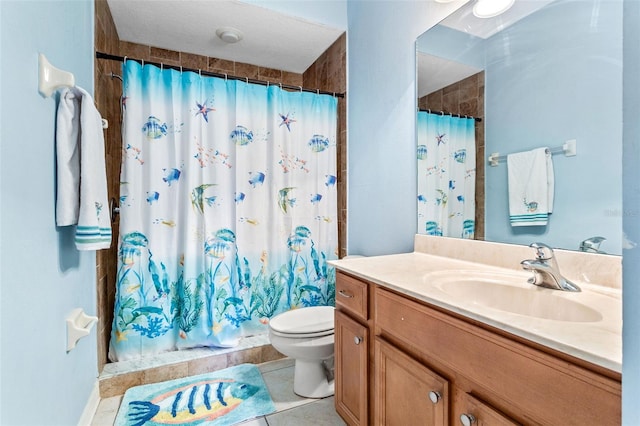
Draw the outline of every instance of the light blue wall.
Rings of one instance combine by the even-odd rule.
[[[38,51],[46,54],[52,64],[75,74],[77,84],[93,93],[93,0],[26,1],[1,0],[0,5],[0,121],[0,269],[0,407],[0,425],[72,425],[78,422],[97,377],[96,330],[79,342],[77,348],[67,354],[65,317],[74,307],[81,307],[91,314],[96,312],[95,253],[80,253],[74,248],[72,236],[67,229],[55,229],[55,176],[54,135],[55,101],[51,98],[45,99],[38,94]]]
[[[416,81],[415,39],[418,35],[435,24],[461,3],[440,4],[435,2],[413,1],[348,1],[348,8],[348,172],[348,254],[376,255],[412,251],[416,225],[416,168],[415,151]]]
[[[624,0],[624,92],[623,103],[624,107],[623,146],[623,229],[628,238],[636,244],[640,244],[640,143],[638,139],[640,132],[640,52],[639,44],[640,38],[640,3],[636,0]],[[640,341],[640,245],[623,250],[623,420],[622,425],[636,425],[640,416]]]
[[[622,131],[622,1],[560,1],[554,3],[490,38],[486,41],[485,136],[486,153],[498,152],[504,154],[532,149],[540,146],[559,147],[567,140],[576,139],[578,143],[577,157],[553,156],[556,187],[554,211],[546,227],[511,228],[508,220],[507,185],[507,168],[503,162],[499,167],[486,167],[486,240],[526,244],[539,240],[555,247],[577,249],[581,240],[597,235],[607,238],[601,248],[610,253],[621,254],[621,226],[622,177],[620,168]]]
[[[440,18],[425,13],[425,5],[411,2],[359,2],[350,0],[348,4],[349,30],[348,84],[349,176],[349,253],[388,253],[412,250],[410,231],[415,221],[414,191],[415,171],[411,165],[415,163],[414,149],[415,145],[415,99],[411,99],[407,92],[414,93],[414,79],[413,38],[436,23]],[[638,118],[640,114],[640,3],[635,0],[625,0],[625,47],[624,56],[625,86],[624,183],[608,189],[618,191],[624,187],[624,228],[631,240],[640,243],[640,190],[638,184],[640,180],[640,151]],[[640,417],[640,308],[640,246],[624,252],[624,303],[623,426],[637,425]],[[599,163],[606,170],[619,170],[621,152],[612,161]],[[598,109],[584,112],[596,117]]]

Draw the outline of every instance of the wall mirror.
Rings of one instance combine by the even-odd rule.
[[[517,0],[505,14],[487,19],[476,18],[471,11],[475,1],[470,1],[439,24],[425,32],[416,41],[418,72],[418,109],[478,117],[474,124],[476,167],[474,230],[460,236],[499,242],[523,244],[540,241],[557,248],[578,250],[582,241],[595,237],[604,238],[587,249],[620,255],[625,244],[622,229],[622,1],[574,0],[537,1]],[[506,155],[543,148],[550,148],[554,175],[553,208],[545,225],[511,226]],[[420,194],[421,179],[438,167],[432,165],[428,172],[419,172],[418,233],[435,233],[420,212],[421,204],[461,203],[460,195],[446,199],[434,193]],[[575,141],[575,156],[564,156],[563,147],[569,141]],[[487,160],[492,153],[499,153],[499,160],[493,167]],[[430,156],[419,148],[417,158]],[[422,137],[418,118],[418,140]],[[456,149],[448,155],[455,160]],[[459,186],[459,180],[448,185]]]

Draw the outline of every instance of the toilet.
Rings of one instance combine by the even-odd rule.
[[[334,394],[333,366],[334,348],[334,307],[328,306],[318,306],[291,310],[275,316],[269,321],[269,336],[272,346],[281,353],[295,360],[294,375],[294,391],[297,395],[308,398],[323,398]]]

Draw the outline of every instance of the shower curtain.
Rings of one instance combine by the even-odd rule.
[[[473,239],[475,227],[475,151],[475,120],[471,118],[460,118],[449,115],[418,111],[417,124],[418,196],[418,233],[432,235]]]
[[[266,86],[172,70],[127,61],[123,66],[123,159],[120,188],[120,229],[115,308],[109,356],[113,362],[167,351],[202,346],[233,347],[242,336],[265,332],[269,318],[281,312],[300,307],[335,304],[335,271],[325,261],[337,258],[336,134],[337,104],[335,97],[299,91],[288,92],[275,85]]]

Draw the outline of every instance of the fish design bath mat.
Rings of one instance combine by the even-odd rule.
[[[244,364],[210,373],[130,388],[124,395],[114,426],[195,425],[230,425],[274,412],[275,407],[258,368],[252,364]]]

